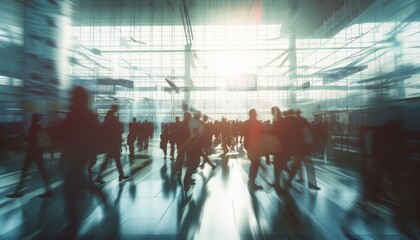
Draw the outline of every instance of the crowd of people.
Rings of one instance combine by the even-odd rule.
[[[146,120],[143,122],[139,122],[138,123],[137,118],[133,117],[131,122],[128,125],[127,145],[129,146],[129,154],[130,160],[134,160],[134,151],[135,153],[134,144],[137,139],[137,146],[140,151],[144,149],[144,150],[148,149],[149,145],[149,139],[153,138],[154,130],[154,125],[153,123]]]
[[[208,115],[203,115],[199,110],[193,113],[184,112],[182,122],[178,116],[174,122],[163,123],[160,138],[160,146],[166,160],[168,153],[167,145],[170,146],[169,156],[175,163],[172,172],[181,177],[185,165],[186,170],[183,180],[184,191],[188,191],[195,182],[193,175],[199,167],[203,169],[207,163],[214,171],[217,165],[208,157],[215,152],[215,147],[220,145],[225,156],[229,151],[245,149],[250,162],[248,187],[252,190],[263,189],[256,182],[261,157],[266,157],[268,165],[273,163],[275,180],[272,184],[275,188],[280,188],[279,181],[281,170],[288,170],[288,186],[300,168],[302,161],[307,165],[309,188],[319,190],[315,179],[313,163],[310,159],[305,157],[313,150],[313,142],[308,142],[306,138],[310,127],[309,123],[300,116],[300,112],[291,110],[282,113],[278,107],[272,107],[273,120],[272,124],[257,119],[257,111],[253,109],[249,110],[249,119],[243,122],[238,120],[230,121],[223,117],[220,121],[209,121]],[[121,156],[123,140],[123,124],[119,121],[118,105],[111,105],[102,123],[98,120],[98,116],[89,107],[89,94],[84,88],[76,86],[71,93],[71,101],[70,110],[64,120],[58,123],[49,125],[47,133],[56,150],[60,150],[60,166],[63,173],[63,183],[64,197],[70,221],[70,229],[76,230],[79,226],[78,206],[80,193],[91,192],[101,200],[105,207],[108,205],[106,196],[98,186],[105,183],[102,175],[110,160],[114,159],[119,175],[118,180],[123,181],[129,178],[124,172],[121,162]],[[22,187],[29,169],[33,162],[36,163],[45,183],[45,192],[39,196],[45,198],[54,195],[50,189],[48,176],[43,163],[43,150],[53,150],[51,145],[46,149],[40,135],[44,131],[39,123],[41,115],[35,113],[32,117],[32,123],[26,136],[28,146],[19,182],[15,191],[6,197],[17,198],[23,196]],[[134,117],[128,125],[127,144],[129,148],[129,159],[133,161],[136,141],[138,150],[147,149],[153,134],[154,125],[146,121],[141,123]],[[92,182],[93,169],[98,153],[106,153],[105,159],[101,164],[96,178]],[[295,163],[291,169],[287,168],[287,162],[293,158]],[[287,192],[287,185],[281,189]],[[273,155],[273,162],[269,159]]]
[[[311,155],[325,158],[328,139],[328,124],[318,120],[310,124],[302,115],[299,109],[280,110],[276,105],[271,110],[272,120],[260,121],[256,109],[249,109],[247,121],[222,119],[210,121],[208,116],[196,111],[192,113],[185,111],[182,120],[177,116],[173,122],[162,123],[159,148],[162,149],[165,162],[168,156],[174,162],[172,172],[181,179],[183,174],[182,187],[186,193],[195,183],[194,174],[198,168],[204,169],[207,163],[213,171],[218,167],[211,156],[220,148],[222,158],[227,156],[229,152],[244,152],[250,161],[247,187],[252,191],[263,189],[257,177],[262,160],[268,165],[272,166],[274,181],[269,184],[281,193],[287,192],[294,181],[302,185],[306,178],[308,188],[312,190],[320,190],[316,180],[314,164]],[[65,119],[57,124],[49,123],[45,130],[40,123],[42,116],[36,113],[32,115],[29,130],[23,136],[28,143],[19,180],[14,192],[6,196],[10,198],[20,198],[25,194],[22,190],[31,165],[35,162],[45,186],[45,192],[38,197],[48,198],[53,196],[48,175],[43,162],[43,151],[49,151],[54,159],[54,151],[60,151],[60,168],[63,174],[63,191],[66,208],[70,221],[69,229],[75,233],[80,225],[79,206],[81,193],[90,192],[100,200],[105,208],[109,205],[106,196],[99,186],[105,183],[102,176],[110,160],[114,159],[119,175],[118,180],[123,181],[131,177],[124,173],[121,160],[124,127],[119,118],[119,105],[111,105],[101,124],[97,116],[89,107],[89,95],[85,88],[75,86],[71,92],[71,105]],[[393,121],[381,126],[361,126],[358,144],[362,162],[361,174],[364,187],[363,199],[376,201],[386,192],[382,182],[383,176],[388,177],[396,196],[394,202],[405,204],[408,200],[401,195],[402,186],[407,186],[403,176],[403,167],[396,159],[404,160],[405,147],[403,143],[404,138],[400,121]],[[135,145],[140,150],[148,149],[150,140],[154,134],[154,126],[152,122],[138,122],[134,116],[128,126],[127,142],[130,162],[135,159]],[[105,153],[105,159],[98,168],[97,177],[93,180],[93,169],[99,153]],[[396,207],[396,212],[403,216],[406,211],[401,207]],[[303,165],[307,171],[301,170]]]
[[[272,124],[257,119],[257,113],[255,109],[249,110],[249,119],[244,122],[239,120],[229,121],[225,118],[220,121],[209,122],[207,115],[202,115],[200,111],[193,113],[185,112],[182,122],[177,116],[174,122],[163,124],[160,145],[166,159],[168,146],[170,142],[170,158],[175,161],[175,154],[177,150],[176,160],[174,171],[180,173],[184,160],[187,170],[183,181],[186,191],[195,183],[192,175],[198,167],[203,168],[207,162],[214,170],[217,166],[207,157],[213,153],[216,146],[221,146],[223,154],[244,148],[251,163],[249,174],[249,188],[254,189],[263,189],[255,181],[260,163],[260,158],[265,157],[267,164],[271,165],[271,154],[273,158],[275,180],[272,185],[281,190],[287,190],[288,186],[296,174],[300,173],[297,182],[303,184],[303,179],[301,168],[302,162],[305,163],[309,189],[320,190],[316,184],[315,171],[311,157],[306,157],[315,151],[313,128],[301,115],[299,110],[289,110],[282,113],[278,107],[272,107],[273,120]],[[280,176],[282,169],[288,172],[286,185],[281,188],[280,183]],[[292,159],[294,163],[291,169],[287,163]],[[320,124],[313,124],[312,126],[320,126]],[[318,145],[319,150],[323,148]]]

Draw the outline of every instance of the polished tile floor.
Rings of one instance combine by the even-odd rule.
[[[214,172],[209,165],[195,173],[196,185],[186,193],[176,176],[172,174],[172,160],[163,158],[163,152],[158,148],[159,142],[155,138],[147,150],[137,152],[135,161],[130,163],[124,150],[122,161],[125,172],[131,175],[130,180],[119,183],[115,165],[111,164],[107,167],[102,189],[107,195],[111,206],[105,209],[97,199],[89,195],[83,197],[83,205],[79,207],[83,217],[82,225],[77,235],[78,239],[256,239],[411,239],[398,231],[393,220],[392,213],[387,207],[373,205],[362,208],[357,204],[361,194],[360,181],[357,173],[321,159],[314,159],[320,191],[309,190],[307,186],[294,182],[288,194],[276,192],[269,184],[273,180],[272,166],[262,161],[257,181],[265,189],[251,192],[247,187],[249,162],[244,156],[243,151],[229,153],[225,158],[218,152],[209,157],[218,165]],[[0,155],[0,194],[0,239],[63,239],[67,237],[65,229],[68,223],[63,202],[61,175],[57,161],[44,154],[46,166],[51,179],[54,194],[53,198],[43,199],[37,197],[44,189],[36,166],[32,167],[25,185],[25,195],[17,199],[9,199],[5,195],[13,191],[18,180],[24,153],[9,153]],[[100,156],[96,168],[105,156]]]

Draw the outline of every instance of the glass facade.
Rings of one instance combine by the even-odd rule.
[[[158,111],[166,116],[180,115],[182,112],[181,103],[185,93],[173,94],[163,91],[168,86],[164,79],[169,79],[179,86],[185,86],[184,72],[186,67],[190,67],[192,80],[191,105],[218,120],[222,115],[232,119],[245,119],[249,108],[257,108],[264,119],[270,119],[270,106],[278,105],[281,109],[292,108],[303,108],[307,114],[319,111],[342,111],[364,106],[380,92],[386,93],[387,98],[399,99],[418,96],[418,75],[402,73],[405,79],[400,82],[395,82],[387,75],[404,71],[409,71],[418,64],[420,52],[415,40],[419,37],[419,22],[405,22],[412,12],[401,10],[391,18],[371,23],[355,23],[342,30],[332,38],[320,39],[296,39],[297,66],[291,68],[289,61],[289,40],[287,36],[279,37],[282,25],[193,25],[194,39],[191,52],[186,52],[184,30],[182,26],[95,26],[73,26],[76,39],[75,57],[79,59],[80,65],[73,68],[73,75],[78,78],[89,79],[105,77],[129,79],[134,81],[135,91],[117,91],[117,97],[133,99],[135,103],[144,101],[144,98],[152,99],[162,105],[173,104],[173,108],[163,108]],[[94,58],[82,57],[93,49],[97,49],[102,53]],[[133,104],[133,114],[141,116],[146,109],[138,108]],[[190,65],[185,67],[185,54],[190,54]],[[293,91],[296,97],[292,102],[290,95]],[[371,78],[380,76],[377,80]]]
[[[414,98],[419,96],[418,66],[420,51],[416,40],[419,36],[420,23],[416,14],[419,8],[416,1],[392,2],[387,5],[375,4],[332,37],[322,38],[296,38],[296,65],[289,63],[293,52],[290,35],[280,24],[270,24],[261,22],[196,24],[192,21],[193,39],[191,51],[186,51],[185,31],[182,25],[169,17],[162,22],[174,24],[159,25],[160,19],[145,25],[132,9],[129,17],[133,22],[120,20],[123,13],[116,9],[113,14],[91,14],[89,24],[80,25],[79,14],[73,14],[73,26],[69,32],[72,36],[71,43],[68,73],[74,84],[79,83],[94,85],[96,78],[106,78],[132,80],[135,88],[93,86],[103,93],[94,95],[95,110],[103,114],[116,97],[124,106],[123,115],[129,120],[132,114],[140,119],[154,117],[165,121],[182,114],[185,99],[189,99],[191,106],[209,115],[211,119],[220,119],[223,115],[230,119],[245,119],[249,108],[257,108],[261,119],[271,119],[270,106],[278,105],[281,109],[301,108],[305,116],[311,119],[314,112],[337,111],[348,111],[368,105],[377,98],[398,99]],[[23,47],[23,17],[24,5],[9,0],[3,10],[5,16],[1,22],[0,37],[3,63],[0,74],[0,87],[14,89],[6,92],[17,93],[9,100],[15,104],[26,81],[19,74],[23,68],[23,53],[13,54]],[[190,91],[176,93],[168,90],[166,78],[180,87],[186,87]],[[190,69],[191,84],[185,78],[186,68]],[[8,102],[4,96],[1,102]]]

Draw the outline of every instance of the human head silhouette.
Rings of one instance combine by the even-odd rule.
[[[257,117],[257,113],[255,109],[251,109],[250,111],[249,109],[249,115],[250,119],[256,119]]]
[[[71,91],[71,95],[72,107],[74,110],[78,110],[88,108],[89,100],[89,95],[86,89],[80,86],[74,86],[72,90]]]

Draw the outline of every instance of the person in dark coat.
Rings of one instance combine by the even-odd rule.
[[[208,156],[209,155],[211,154],[212,148],[212,127],[210,123],[208,121],[208,117],[207,115],[203,115],[203,121],[202,121],[204,129],[204,133],[202,139],[202,153],[201,155],[203,159],[202,165],[201,163],[199,168],[204,169],[205,162],[206,163],[208,163],[212,168],[213,171],[216,167],[216,165],[212,162],[210,160]]]
[[[160,136],[160,147],[163,151],[165,160],[167,156],[167,145],[170,139],[170,129],[168,124],[167,123],[163,125],[163,131],[161,135]]]
[[[60,144],[62,151],[60,163],[64,173],[63,186],[63,190],[66,209],[70,220],[69,229],[74,235],[79,227],[81,217],[79,204],[82,192],[89,192],[94,194],[101,200],[105,207],[109,206],[105,195],[88,177],[86,173],[86,165],[91,161],[96,158],[97,150],[97,141],[99,137],[100,130],[97,118],[89,108],[89,96],[86,90],[81,87],[77,86],[72,89],[71,96],[72,104],[70,107],[70,111],[63,122],[58,124],[53,130],[53,138]]]
[[[38,196],[42,198],[52,197],[52,193],[49,186],[49,180],[44,166],[43,157],[43,148],[39,145],[38,141],[38,137],[42,129],[41,125],[39,123],[41,117],[38,113],[32,114],[31,125],[24,139],[28,142],[28,148],[24,160],[20,178],[16,189],[14,193],[7,195],[7,197],[12,198],[18,198],[23,196],[23,192],[21,190],[25,180],[28,172],[33,162],[35,162],[43,179],[45,186],[45,192]]]
[[[178,115],[175,119],[175,122],[171,123],[170,128],[170,148],[171,146],[170,154],[171,160],[174,160],[175,152],[175,145],[178,152],[180,147],[179,142],[179,137],[180,125],[181,123],[179,118]]]
[[[182,175],[182,168],[186,155],[187,150],[189,146],[188,145],[187,143],[190,136],[188,125],[189,122],[192,117],[191,113],[189,112],[184,112],[184,115],[183,120],[180,125],[178,137],[179,144],[177,145],[181,147],[179,147],[176,159],[174,166],[174,173],[181,175]]]
[[[261,122],[257,120],[257,113],[255,109],[251,109],[249,112],[249,119],[244,122],[244,147],[247,152],[248,158],[251,162],[249,173],[249,180],[248,187],[253,190],[257,190],[262,189],[262,186],[256,185],[255,181],[260,165],[260,158],[262,152],[260,150],[263,132],[263,127]]]
[[[134,116],[132,119],[132,122],[129,123],[129,132],[127,138],[127,144],[129,147],[129,156],[130,160],[133,160],[134,158],[134,143],[137,137],[138,132],[137,134],[138,128],[137,120]]]
[[[296,149],[295,156],[297,160],[296,168],[292,169],[290,176],[291,176],[291,180],[295,175],[298,170],[299,172],[299,178],[295,181],[303,185],[303,181],[302,162],[305,163],[307,175],[308,187],[313,190],[321,190],[317,185],[315,174],[315,170],[313,162],[309,155],[311,151],[313,146],[313,142],[307,140],[307,138],[311,138],[310,126],[307,120],[301,116],[301,112],[298,108],[295,112],[295,116],[294,120],[295,124],[296,144]]]
[[[119,173],[119,182],[130,177],[124,175],[123,169],[120,161],[121,155],[122,132],[122,128],[118,118],[118,105],[113,104],[111,108],[107,113],[105,117],[104,123],[104,127],[106,140],[106,149],[107,153],[106,157],[104,161],[100,167],[100,172],[99,170],[98,177],[94,180],[98,183],[101,184],[105,183],[101,176],[103,172],[107,166],[109,160],[114,159],[116,163],[117,169]]]
[[[286,169],[287,163],[287,161],[289,157],[287,148],[289,147],[287,144],[287,139],[285,139],[285,124],[284,119],[282,116],[281,110],[276,106],[275,106],[271,108],[271,112],[273,116],[273,127],[272,131],[282,145],[284,147],[278,152],[274,153],[274,176],[275,178],[273,183],[272,184],[274,187],[279,188],[280,174],[282,169]]]
[[[204,125],[200,119],[202,115],[200,111],[194,112],[194,117],[189,120],[188,124],[189,134],[190,134],[186,144],[186,153],[187,157],[186,162],[187,169],[184,178],[184,189],[187,191],[191,185],[195,185],[195,179],[191,178],[193,174],[199,165],[200,161],[200,157],[202,154],[202,139],[204,132]]]

